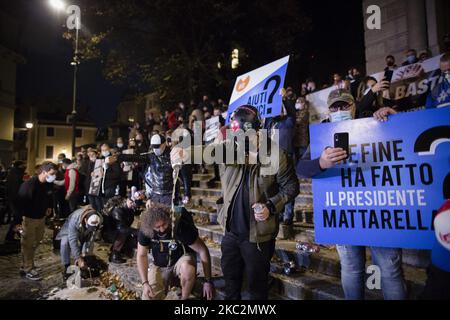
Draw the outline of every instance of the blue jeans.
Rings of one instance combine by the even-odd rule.
[[[381,271],[381,286],[383,294],[385,300],[405,300],[407,296],[405,284],[403,279],[402,266],[401,249],[397,249],[370,247],[373,263],[379,267]],[[365,296],[365,279],[366,247],[352,246],[337,246],[341,264],[341,280],[346,300],[363,300]]]
[[[61,261],[63,266],[66,266],[70,265],[70,260],[71,256],[70,253],[70,249],[69,240],[67,236],[65,236],[61,238],[60,251]]]
[[[294,217],[294,213],[295,201],[294,199],[293,201],[286,204],[284,208],[283,219],[283,221],[292,221]]]

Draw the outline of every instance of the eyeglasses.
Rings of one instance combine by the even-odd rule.
[[[347,111],[351,109],[354,104],[352,103],[350,104],[346,102],[339,102],[341,103],[336,103],[329,107],[330,112],[345,111]]]

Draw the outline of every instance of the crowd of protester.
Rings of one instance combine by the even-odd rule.
[[[181,278],[184,298],[188,298],[193,286],[196,263],[191,254],[199,253],[205,270],[204,294],[210,299],[213,293],[209,252],[201,240],[188,212],[183,211],[184,231],[177,235],[178,247],[170,249],[174,232],[169,209],[173,202],[186,204],[191,201],[192,173],[205,173],[205,165],[174,165],[170,147],[179,141],[172,141],[172,134],[176,129],[196,130],[195,126],[213,117],[219,117],[222,130],[226,128],[222,115],[228,108],[222,99],[212,100],[205,95],[200,103],[179,104],[162,114],[156,110],[150,110],[143,121],[134,122],[127,137],[120,137],[113,143],[84,148],[71,160],[63,154],[58,155],[58,164],[44,163],[37,167],[31,178],[24,182],[25,164],[15,160],[7,174],[2,172],[7,183],[7,198],[10,215],[6,221],[11,224],[6,241],[17,242],[20,234],[23,258],[22,275],[31,280],[39,280],[40,276],[34,266],[34,253],[43,235],[46,216],[50,214],[66,220],[57,237],[60,242],[62,263],[67,271],[73,257],[80,267],[84,266],[83,256],[92,251],[93,241],[99,237],[111,244],[110,262],[125,263],[127,258],[133,257],[133,248],[138,248],[138,267],[144,289],[144,298],[161,298],[164,285],[157,280],[161,272],[167,272]],[[248,206],[253,190],[249,190],[250,181],[257,173],[245,167],[227,167],[221,174],[217,164],[212,182],[221,179],[223,191],[221,224],[226,232],[222,245],[222,268],[227,286],[226,293],[228,299],[239,299],[244,272],[248,279],[251,299],[268,299],[268,276],[279,222],[288,227],[293,225],[295,199],[298,194],[298,178],[311,178],[337,165],[347,158],[346,152],[338,148],[326,148],[319,159],[311,159],[309,142],[309,106],[307,95],[319,90],[313,79],[306,79],[297,92],[290,86],[283,91],[283,114],[271,119],[260,119],[257,110],[249,106],[238,109],[233,115],[235,121],[245,118],[255,129],[280,130],[281,168],[275,180],[256,179],[262,190],[268,190],[260,197],[266,199],[261,212],[250,218],[245,213],[253,209]],[[385,78],[381,81],[364,75],[356,68],[350,68],[346,77],[334,73],[331,85],[333,89],[328,99],[329,119],[325,122],[336,122],[371,117],[384,122],[389,115],[396,114],[395,106],[386,104],[381,92],[389,89],[391,77],[397,66],[394,56],[390,55],[386,57]],[[384,299],[407,299],[407,293],[402,272],[401,249],[376,248],[371,247],[372,257],[381,268]],[[343,288],[347,299],[364,299],[365,247],[337,246],[341,263]],[[428,96],[427,108],[449,106],[449,100],[441,101],[441,93],[449,91],[450,56],[447,52],[441,59],[441,81]],[[413,64],[429,57],[427,52],[417,55],[416,50],[409,50],[403,65]],[[135,216],[139,215],[145,206],[140,231],[131,228]],[[154,255],[156,269],[147,274],[149,247]],[[253,228],[254,220],[265,224],[266,228]],[[174,173],[179,174],[181,183],[173,180]],[[98,189],[93,188],[93,180],[98,181]],[[439,290],[435,280],[435,293]]]

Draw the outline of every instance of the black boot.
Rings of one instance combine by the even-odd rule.
[[[121,254],[119,252],[115,252],[113,251],[110,256],[109,260],[111,263],[118,264],[122,264],[126,263],[126,260],[122,258]]]

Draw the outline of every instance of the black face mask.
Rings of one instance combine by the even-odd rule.
[[[163,238],[169,234],[170,234],[171,230],[170,226],[167,230],[166,228],[166,231],[162,232],[156,231],[157,230],[154,231],[156,235],[160,238]]]

